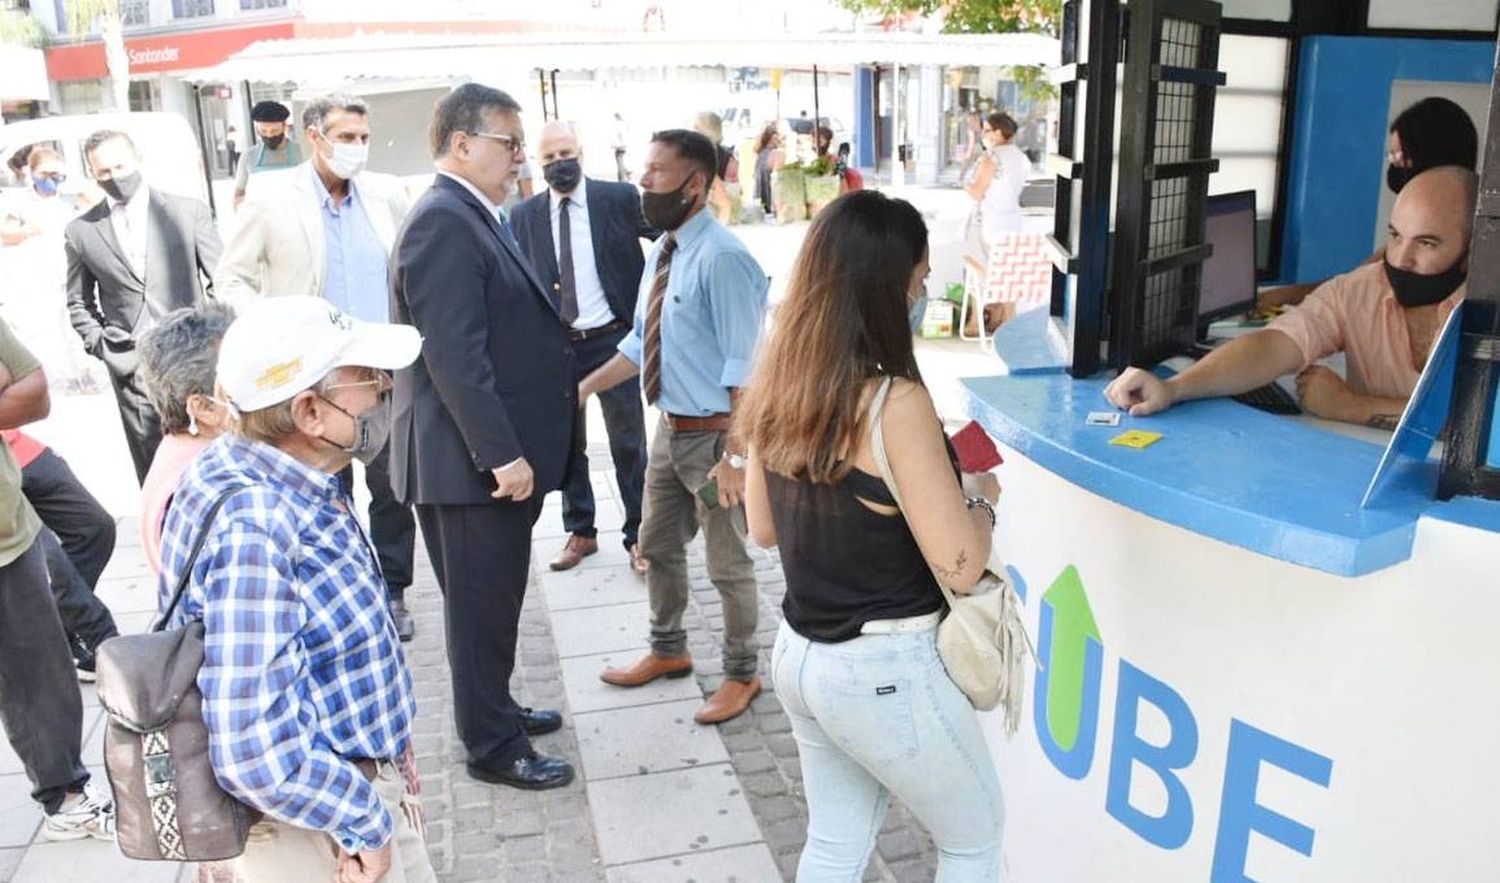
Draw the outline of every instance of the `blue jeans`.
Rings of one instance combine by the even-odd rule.
[[[810,817],[807,842],[798,864],[798,883],[860,882],[893,793],[910,809],[933,837],[940,853],[936,880],[940,883],[995,883],[999,878],[1004,808],[999,780],[975,711],[944,671],[935,647],[935,630],[895,635],[868,635],[836,644],[809,642],[783,621],[772,654],[772,672],[776,693],[787,713],[798,745]]]

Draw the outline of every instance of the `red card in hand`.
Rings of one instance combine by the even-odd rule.
[[[986,472],[1002,464],[1003,460],[994,443],[984,429],[976,421],[972,421],[952,436],[951,440],[957,454],[961,471],[965,473],[979,473]]]

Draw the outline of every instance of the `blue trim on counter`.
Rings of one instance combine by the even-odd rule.
[[[1491,500],[1475,497],[1459,497],[1448,501],[1435,504],[1425,515],[1436,520],[1467,526],[1494,533],[1500,533],[1500,501]]]
[[[1334,574],[1353,577],[1374,572],[1410,558],[1418,518],[1435,505],[1427,488],[1438,465],[1432,462],[1402,464],[1391,477],[1378,507],[1361,510],[1361,497],[1382,456],[1383,447],[1332,433],[1294,419],[1267,414],[1225,398],[1188,402],[1162,414],[1141,418],[1123,415],[1120,427],[1088,426],[1087,412],[1113,409],[1102,395],[1108,379],[1076,380],[1062,373],[964,379],[971,414],[996,439],[1072,484],[1149,516],[1263,555]],[[1162,433],[1163,439],[1140,450],[1108,444],[1129,428]]]
[[[1005,373],[1013,375],[1037,373],[1061,373],[1071,365],[1071,351],[1059,319],[1052,317],[1049,310],[1044,306],[1019,313],[996,329],[993,339],[994,349]]]

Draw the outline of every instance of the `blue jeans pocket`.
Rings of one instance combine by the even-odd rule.
[[[875,768],[887,763],[913,760],[920,752],[914,706],[914,687],[910,679],[898,677],[884,678],[877,676],[829,680],[823,684],[824,709],[819,719],[841,748],[867,766]]]

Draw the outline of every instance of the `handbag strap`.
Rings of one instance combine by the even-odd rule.
[[[154,632],[162,631],[173,615],[176,608],[190,583],[193,568],[210,531],[215,517],[228,497],[238,488],[231,488],[220,495],[214,500],[203,519],[203,528],[194,541],[183,568],[179,576],[172,595],[162,614],[148,631]]]
[[[872,399],[869,416],[872,454],[881,472],[882,477],[898,509],[902,510],[905,518],[904,508],[885,449],[882,422],[884,405],[894,379],[888,375],[883,378]],[[956,604],[956,594],[928,564],[933,576],[950,607]]]

